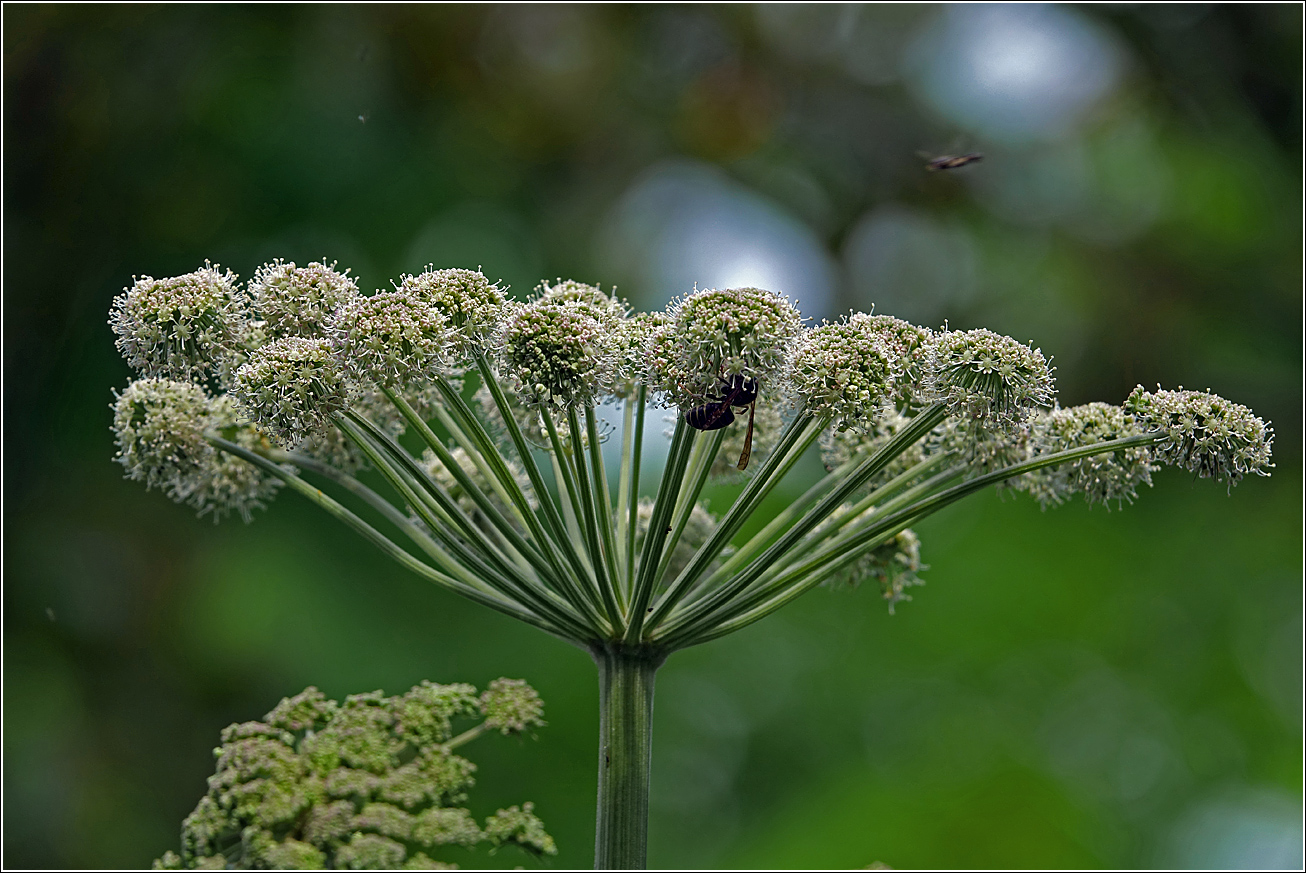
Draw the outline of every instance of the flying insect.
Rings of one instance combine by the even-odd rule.
[[[750,459],[758,385],[756,379],[739,374],[735,374],[728,378],[721,378],[725,394],[718,399],[690,409],[685,412],[685,422],[697,430],[708,431],[724,428],[735,420],[734,409],[747,407],[750,415],[743,448],[737,467],[740,471],[745,470]]]
[[[983,159],[983,155],[979,153],[969,153],[960,155],[946,155],[931,159],[925,166],[926,171],[939,171],[959,168]]]

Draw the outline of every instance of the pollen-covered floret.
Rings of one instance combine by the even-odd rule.
[[[401,292],[381,292],[369,297],[358,297],[341,306],[331,321],[329,332],[339,355],[350,376],[362,383],[387,388],[424,385],[432,381],[451,365],[454,333],[441,311],[412,294]]]
[[[666,329],[654,331],[648,345],[650,387],[659,392],[664,402],[684,409],[703,404],[716,396],[721,378],[741,373],[756,380],[763,391],[774,386],[790,355],[791,347],[801,330],[801,316],[795,307],[783,296],[756,287],[720,290],[712,289],[695,291],[669,308],[670,323]]]
[[[897,353],[876,332],[867,329],[863,322],[844,321],[837,323],[824,323],[804,333],[796,344],[789,373],[789,387],[798,402],[814,415],[831,417],[836,430],[858,429],[865,430],[872,427],[891,392]]]
[[[164,279],[142,276],[114,300],[109,322],[117,336],[116,345],[129,365],[145,376],[181,379],[223,378],[241,356],[250,325],[244,297],[236,283],[237,275],[206,262],[205,267],[185,275]]]
[[[1142,432],[1158,432],[1163,436],[1152,448],[1153,456],[1158,462],[1180,467],[1201,476],[1228,482],[1231,488],[1247,474],[1269,476],[1273,428],[1247,408],[1211,393],[1185,390],[1148,392],[1138,385],[1125,402],[1125,410],[1134,416]]]
[[[303,267],[278,259],[259,268],[247,288],[255,314],[264,322],[269,339],[287,336],[323,337],[334,311],[359,295],[357,285],[347,269],[342,273],[335,269],[336,263],[313,262]]]
[[[1042,353],[1013,339],[985,329],[967,331],[950,331],[936,336],[926,347],[924,386],[930,399],[946,402],[950,414],[986,423],[1000,428],[1012,425],[1022,420],[1030,409],[1050,406],[1054,399],[1054,386],[1050,368]]]
[[[1075,493],[1082,494],[1088,503],[1132,502],[1140,485],[1151,485],[1151,473],[1158,468],[1152,463],[1150,447],[1142,446],[1122,449],[1040,469],[1023,475],[1014,486],[1030,493],[1045,507],[1062,503]],[[1065,409],[1058,408],[1033,418],[1031,442],[1035,448],[1034,457],[1135,435],[1142,432],[1135,421],[1122,408],[1099,402]]]
[[[499,330],[499,367],[523,401],[531,405],[550,405],[561,408],[591,403],[601,392],[601,385],[612,364],[610,329],[586,309],[578,306],[537,301],[528,305],[516,307],[505,319]]]
[[[487,731],[511,733],[543,725],[538,695],[523,682],[500,679],[481,696],[472,685],[423,683],[402,696],[386,697],[379,692],[352,696],[338,705],[313,688],[283,701],[261,720],[234,724],[223,731],[207,793],[183,823],[181,853],[170,852],[154,863],[156,868],[430,869],[442,866],[430,856],[443,846],[514,845],[532,854],[556,854],[556,848],[529,803],[496,812],[481,827],[462,804],[474,782],[475,765],[450,750]],[[455,721],[479,721],[480,725],[455,737]]]
[[[210,400],[204,389],[194,383],[145,377],[132,383],[118,395],[112,407],[114,411],[113,428],[118,449],[114,459],[124,467],[127,478],[145,482],[147,488],[160,488],[172,499],[179,502],[187,500],[205,479],[214,463],[215,449],[206,441],[204,433],[210,417]]]
[[[454,352],[463,357],[489,340],[500,318],[505,299],[503,292],[495,283],[491,283],[480,271],[453,268],[437,270],[429,267],[417,276],[403,275],[397,289],[432,305],[444,315],[459,337]]]
[[[295,445],[309,435],[325,432],[335,414],[346,408],[348,396],[345,378],[328,340],[286,336],[257,349],[236,373],[231,393],[249,418],[285,445]]]

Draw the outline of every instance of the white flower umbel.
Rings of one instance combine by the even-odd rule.
[[[244,296],[236,284],[237,275],[207,262],[205,267],[181,276],[159,279],[143,275],[115,299],[109,322],[117,336],[116,345],[129,365],[142,375],[187,380],[215,377],[222,378],[242,352],[250,327]]]
[[[306,436],[326,431],[336,413],[343,411],[347,404],[347,389],[344,375],[328,340],[287,337],[272,342],[254,351],[247,362],[236,373],[231,393],[248,417],[284,445],[294,445]]]
[[[343,272],[337,271],[335,263],[312,262],[303,267],[278,259],[259,268],[246,288],[256,317],[264,322],[267,335],[273,339],[287,336],[324,337],[327,325],[336,309],[359,295],[357,285],[347,269]]]
[[[826,580],[875,580],[892,608],[918,580],[921,547],[910,527],[963,497],[989,487],[1026,488],[1048,505],[1077,492],[1094,501],[1129,501],[1159,461],[1232,482],[1269,471],[1271,429],[1243,406],[1197,392],[1134,392],[1123,410],[1101,404],[1044,412],[1055,403],[1050,368],[1041,351],[983,329],[936,334],[895,318],[860,314],[804,332],[799,311],[781,295],[755,288],[694,291],[661,313],[627,315],[625,303],[594,286],[559,279],[527,303],[509,302],[479,271],[435,270],[401,278],[395,291],[359,298],[337,281],[334,305],[324,292],[295,310],[293,296],[275,297],[304,277],[280,261],[261,270],[254,284],[263,320],[248,322],[232,279],[212,271],[200,279],[143,281],[114,307],[113,322],[128,358],[190,381],[150,378],[133,383],[114,404],[118,458],[129,475],[215,516],[258,507],[280,482],[426,580],[588,650],[600,670],[601,746],[596,861],[603,868],[641,867],[645,858],[654,677],[665,657],[756,623]],[[677,407],[671,445],[654,465],[642,456],[646,399]],[[758,520],[818,439],[825,452],[827,474]],[[706,512],[700,497],[722,462],[747,477],[718,518]],[[392,863],[404,846],[364,832],[337,863]],[[607,442],[595,406],[613,396],[623,401],[621,437]],[[402,815],[369,807],[362,817],[376,828],[407,828]],[[504,727],[530,721],[530,701],[523,699],[504,710]],[[231,396],[211,401],[201,382],[216,374]],[[294,325],[305,332],[327,324],[324,336],[277,336]],[[457,376],[477,381],[470,403]],[[364,464],[372,469],[365,483],[353,475]],[[724,408],[736,419],[717,428]]]

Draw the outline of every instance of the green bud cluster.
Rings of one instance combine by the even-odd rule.
[[[443,846],[514,845],[533,855],[556,854],[555,844],[528,803],[499,810],[480,826],[463,805],[474,782],[475,765],[452,750],[482,733],[519,734],[544,725],[539,695],[521,680],[499,679],[478,695],[473,685],[421,683],[402,696],[386,697],[379,691],[351,696],[339,704],[312,687],[280,703],[261,720],[235,724],[224,729],[208,791],[182,825],[181,853],[168,852],[153,866],[164,869],[267,869],[439,869],[449,867],[433,858]],[[480,723],[455,737],[456,722],[477,719]]]
[[[1161,463],[1180,467],[1200,476],[1228,482],[1231,487],[1248,474],[1269,475],[1273,429],[1248,408],[1208,392],[1184,390],[1148,392],[1138,385],[1125,402],[1125,409],[1135,417],[1144,431],[1161,433],[1162,439],[1153,446],[1154,457]]]

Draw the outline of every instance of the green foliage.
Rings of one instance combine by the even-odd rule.
[[[453,753],[453,749],[492,729],[511,736],[544,725],[542,700],[523,680],[497,679],[481,695],[469,684],[438,685],[425,680],[402,696],[386,697],[380,691],[351,695],[340,705],[312,687],[279,703],[264,719],[231,725],[222,732],[222,745],[213,751],[218,762],[207,793],[183,823],[180,854],[170,851],[155,862],[155,868],[316,869],[440,869],[448,866],[430,858],[441,846],[516,846],[533,855],[556,854],[556,847],[530,803],[499,810],[481,827],[463,805],[474,782],[475,764]],[[455,720],[481,722],[455,737]]]

